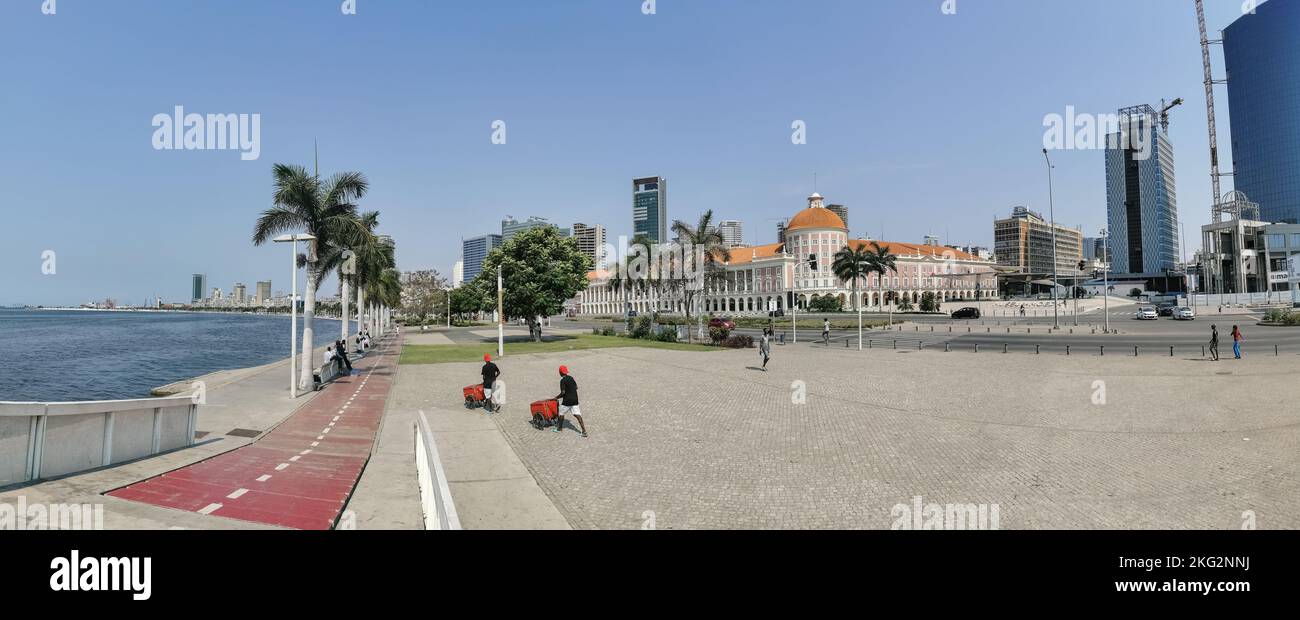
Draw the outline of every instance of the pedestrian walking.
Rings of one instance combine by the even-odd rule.
[[[1240,330],[1238,326],[1234,325],[1232,330],[1233,344],[1233,348],[1235,359],[1242,359],[1241,343],[1244,339],[1244,335]]]
[[[1209,348],[1213,361],[1219,361],[1219,354],[1218,350],[1219,338],[1219,334],[1217,330],[1217,325],[1212,324],[1211,329],[1212,330],[1211,337],[1209,344]]]
[[[335,352],[337,357],[342,360],[346,367],[347,372],[351,375],[353,369],[346,351],[346,342],[343,340],[337,340],[335,343]]]
[[[824,342],[829,347],[830,326],[829,319],[824,319],[823,329],[822,334]]]
[[[572,414],[579,424],[581,437],[587,437],[588,435],[579,405],[578,390],[576,381],[569,373],[567,366],[561,365],[558,370],[561,376],[560,385],[560,393],[555,398],[559,403],[557,423],[552,431],[557,433],[562,432],[564,424],[564,418],[566,414]]]
[[[762,361],[762,370],[766,373],[766,366],[770,358],[770,331],[765,328],[759,346],[759,350]]]
[[[482,382],[485,397],[484,408],[486,412],[492,413],[499,409],[495,404],[494,396],[495,392],[494,387],[500,375],[500,371],[497,365],[493,363],[490,354],[484,354],[484,364],[481,370]]]

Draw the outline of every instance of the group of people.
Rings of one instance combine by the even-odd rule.
[[[332,347],[325,348],[324,361],[327,364],[336,361],[343,366],[350,375],[353,369],[347,354],[345,341],[340,339],[335,341]]]
[[[1231,335],[1233,339],[1233,350],[1235,359],[1242,359],[1241,341],[1244,341],[1244,335],[1237,325],[1233,325]],[[1214,361],[1220,361],[1218,348],[1219,340],[1219,333],[1216,325],[1211,325],[1211,338],[1209,342],[1209,350]]]
[[[356,337],[356,348],[355,352],[359,354],[363,353],[372,346],[372,340],[368,329],[363,328]]]
[[[563,432],[565,415],[572,415],[579,425],[581,437],[587,437],[588,433],[580,410],[577,384],[566,365],[561,365],[558,370],[560,377],[559,387],[560,391],[553,399],[559,402],[557,418],[552,430],[557,433]],[[498,384],[501,373],[500,369],[492,360],[491,354],[485,354],[481,374],[485,398],[484,409],[491,414],[500,411],[499,395],[501,391]]]

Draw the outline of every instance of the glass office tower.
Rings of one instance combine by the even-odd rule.
[[[1276,223],[1300,224],[1300,0],[1270,0],[1257,6],[1254,13],[1245,15],[1224,29],[1223,40],[1230,108],[1234,187],[1259,205],[1261,220]]]
[[[1106,148],[1106,172],[1109,242],[1108,251],[1112,273],[1152,277],[1176,269],[1179,261],[1179,230],[1172,146],[1160,124],[1157,112],[1148,104],[1119,110],[1120,127],[1131,135],[1144,136],[1147,148],[1131,148],[1138,141],[1123,139],[1120,134],[1112,134]]]
[[[645,234],[655,243],[667,243],[669,234],[667,219],[667,182],[662,176],[633,179],[633,236]]]

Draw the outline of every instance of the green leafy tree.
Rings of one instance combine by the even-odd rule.
[[[922,312],[939,312],[939,304],[937,296],[932,292],[925,292],[922,296],[920,303],[920,308]]]
[[[445,316],[448,302],[448,282],[434,270],[422,270],[405,274],[400,308],[405,316],[424,322],[430,317]]]
[[[815,298],[810,305],[811,311],[824,313],[839,312],[843,310],[843,301],[837,296],[828,295]]]
[[[495,301],[498,266],[502,267],[504,319],[526,319],[535,337],[540,339],[540,329],[536,329],[538,317],[555,315],[562,311],[565,302],[575,296],[588,285],[587,274],[592,268],[592,260],[579,250],[575,239],[560,236],[556,228],[542,225],[520,233],[488,254],[478,279],[480,285]]]

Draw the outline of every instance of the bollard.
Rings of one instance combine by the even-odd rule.
[[[1011,333],[1011,328],[1009,327],[1008,326],[1007,331],[1008,334]]]
[[[918,341],[918,350],[922,350],[923,348],[923,342],[919,340]]]
[[[1104,356],[1104,345],[1100,345],[1100,355],[1103,356]]]
[[[1004,343],[1004,353],[1005,355],[1008,351],[1008,347],[1007,343]]]
[[[934,327],[932,324],[930,331],[932,332],[936,331],[934,329]]]
[[[1172,345],[1170,348],[1170,357],[1174,357],[1174,348]]]
[[[869,339],[867,342],[868,348],[869,349],[871,349],[873,345],[873,341]]]
[[[849,340],[850,339],[846,338],[845,343],[845,348],[849,348]]]
[[[1040,347],[1042,345],[1036,344],[1035,346],[1035,350],[1036,354],[1041,354]]]
[[[914,327],[914,331],[919,332],[919,325],[915,326]]]
[[[1070,356],[1071,352],[1071,346],[1067,344],[1066,349],[1066,355],[1069,356]]]
[[[1138,346],[1134,346],[1134,356],[1137,357],[1138,355]]]
[[[1275,345],[1275,357],[1279,356],[1279,354],[1278,345]]]
[[[977,342],[974,347],[974,352],[977,353],[979,352],[979,345]]]
[[[893,346],[892,348],[896,350],[897,348],[897,340],[894,340],[893,342]]]
[[[949,343],[947,342],[944,343],[944,348],[945,352],[950,352]]]
[[[1203,344],[1201,347],[1202,351],[1202,357],[1205,357],[1206,355],[1206,348]]]

